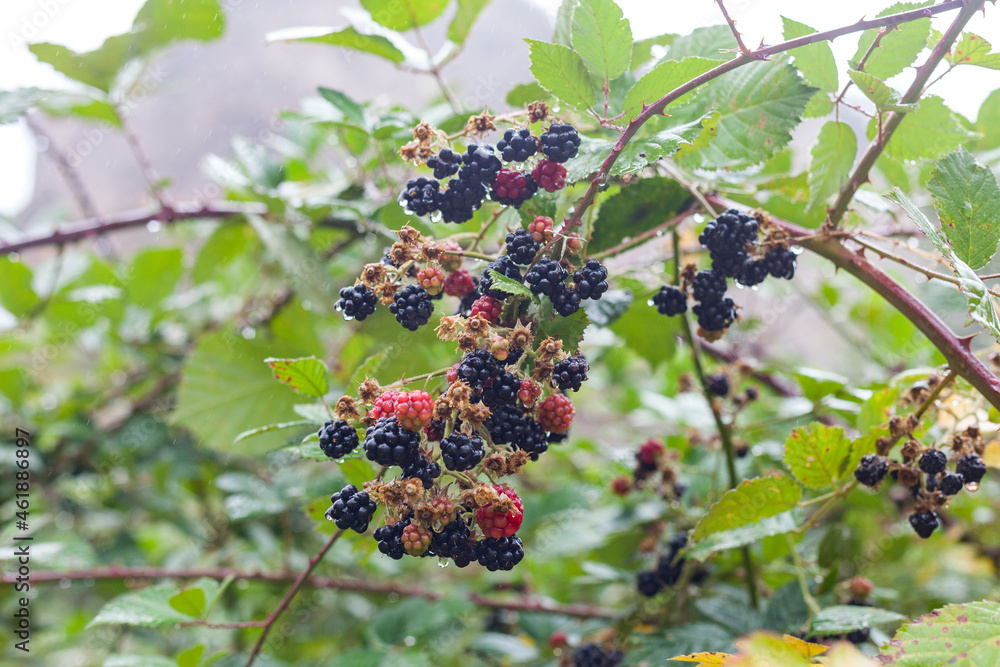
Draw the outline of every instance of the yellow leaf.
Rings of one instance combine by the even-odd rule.
[[[782,638],[784,642],[799,651],[804,657],[811,658],[825,652],[829,647],[827,646],[808,642],[790,635],[785,634]]]
[[[1000,444],[992,441],[986,448],[984,453],[983,460],[987,466],[995,468],[1000,468]]]
[[[669,660],[684,662],[694,662],[699,663],[699,667],[717,665],[726,665],[733,656],[731,654],[720,652],[702,652],[692,654],[674,657]]]
[[[846,642],[840,642],[835,645],[827,656],[823,657],[823,664],[827,667],[877,667],[878,663],[872,660],[859,651],[854,645]]]

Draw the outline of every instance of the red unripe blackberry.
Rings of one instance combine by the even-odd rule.
[[[337,459],[346,456],[360,445],[356,429],[350,424],[343,420],[328,420],[318,432],[320,448],[328,458]]]
[[[959,458],[956,465],[956,473],[962,476],[966,484],[973,483],[978,484],[986,472],[986,466],[982,459],[978,456],[973,454],[968,454]]]
[[[629,495],[632,490],[632,484],[630,479],[627,476],[621,475],[616,477],[612,480],[611,489],[613,493],[623,497]]]
[[[358,284],[353,286],[342,288],[339,293],[340,298],[335,304],[335,309],[343,314],[345,319],[355,319],[361,322],[376,311],[377,296],[364,285]]]
[[[462,264],[464,258],[460,255],[450,254],[445,251],[438,259],[443,270],[449,273],[458,271]],[[454,252],[462,250],[461,246],[455,241],[446,241],[439,244],[440,250]]]
[[[570,399],[562,394],[553,394],[544,399],[539,406],[538,423],[547,431],[555,433],[562,433],[570,428],[575,410]]]
[[[418,272],[416,279],[420,287],[424,288],[431,296],[436,295],[442,292],[444,286],[445,276],[444,272],[440,268],[434,267],[426,267]]]
[[[491,198],[501,204],[518,208],[533,196],[538,189],[538,185],[529,173],[502,168],[495,179],[491,193]]]
[[[488,295],[484,295],[474,301],[470,310],[470,317],[480,315],[491,323],[497,323],[502,311],[502,304],[496,299]]]
[[[510,570],[522,560],[524,556],[522,541],[516,536],[495,539],[491,537],[481,541],[477,547],[478,562],[490,571],[503,570]]]
[[[478,435],[469,436],[456,431],[442,440],[440,446],[444,466],[449,470],[458,472],[472,469],[482,460],[485,451],[482,439]]]
[[[566,632],[560,630],[552,633],[549,638],[548,644],[551,649],[554,649],[568,646],[568,637]]]
[[[920,469],[924,472],[930,475],[935,475],[945,470],[947,463],[947,457],[945,453],[936,449],[929,449],[922,454],[918,464]]]
[[[442,421],[432,419],[428,425],[424,428],[424,432],[427,438],[428,442],[439,442],[444,436],[445,423]]]
[[[397,394],[394,406],[394,414],[401,427],[413,431],[418,431],[428,424],[433,410],[434,401],[426,391],[413,391],[413,392]]]
[[[572,125],[555,123],[550,126],[549,130],[540,136],[540,150],[551,162],[563,163],[577,155],[581,140],[577,131]]]
[[[539,243],[547,243],[552,240],[554,235],[553,226],[553,221],[550,217],[544,216],[536,216],[533,221],[529,224],[528,229],[535,241]]]
[[[401,541],[404,549],[409,555],[417,557],[423,555],[428,549],[431,543],[432,535],[430,531],[424,528],[411,523],[403,528],[401,535]]]
[[[518,394],[518,397],[525,407],[532,407],[540,396],[542,392],[542,387],[531,379],[522,380]]]
[[[508,511],[497,511],[492,503],[479,508],[476,512],[476,521],[485,536],[489,538],[499,538],[508,537],[515,534],[523,522],[523,506],[516,492],[507,485],[493,485],[493,489],[500,495],[510,499],[514,507]]]
[[[447,276],[444,281],[443,286],[444,293],[450,296],[461,298],[475,291],[476,287],[475,281],[472,275],[465,269],[458,269]]]
[[[648,438],[640,447],[636,455],[637,460],[643,468],[650,470],[655,470],[658,466],[658,460],[664,451],[664,447],[663,443],[653,438]]]
[[[579,355],[573,355],[558,362],[553,366],[552,373],[552,382],[559,390],[566,391],[568,390],[577,391],[581,388],[582,383],[588,379],[587,373],[590,369],[589,365],[585,358]]]
[[[911,514],[909,518],[909,522],[914,531],[922,538],[929,538],[939,525],[939,520],[934,512],[923,511]]]
[[[336,523],[337,527],[343,530],[351,529],[363,534],[367,529],[370,521],[376,510],[376,504],[369,496],[367,492],[360,491],[353,485],[348,485],[331,496],[332,506],[326,511],[326,518]]]
[[[541,160],[531,173],[534,179],[540,187],[551,193],[555,192],[564,188],[566,184],[567,171],[563,165],[558,163],[547,160]]]
[[[391,417],[395,416],[395,401],[400,392],[393,390],[386,390],[376,398],[368,415],[372,420],[377,420],[383,417]]]

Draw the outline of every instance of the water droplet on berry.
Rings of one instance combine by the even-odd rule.
[[[146,225],[148,231],[154,233],[158,232],[162,229],[162,225],[160,221],[156,220],[150,220]]]
[[[647,305],[651,307],[655,306],[654,300],[651,298],[646,301]]]
[[[443,217],[442,213],[439,211],[435,211],[429,214],[429,220],[434,223],[442,222]]]
[[[970,482],[965,485],[966,490],[972,493],[977,491],[979,487],[979,482]]]
[[[448,559],[440,558],[438,560],[438,567],[443,568],[445,568],[449,566],[450,562]]]
[[[356,318],[352,316],[345,316],[342,318],[346,321],[352,321]]]
[[[338,465],[342,465],[345,462],[346,458],[347,457],[342,457],[335,459],[335,461]]]

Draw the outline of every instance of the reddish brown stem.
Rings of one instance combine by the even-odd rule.
[[[736,27],[735,22],[730,16],[724,4],[724,0],[715,0],[720,9],[737,43],[739,50],[739,52],[744,54],[749,53],[749,49],[745,45],[739,32]]]

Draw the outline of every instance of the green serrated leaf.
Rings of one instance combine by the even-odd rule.
[[[562,0],[557,10],[554,25],[552,42],[563,45],[571,48],[572,36],[573,14],[577,5],[579,4],[579,0]]]
[[[183,651],[177,655],[176,660],[177,667],[198,667],[201,663],[205,650],[205,644],[198,644]]]
[[[903,72],[905,68],[913,64],[920,53],[925,47],[931,26],[929,18],[923,18],[898,25],[884,33],[879,45],[868,58],[865,64],[864,71],[884,80]],[[878,28],[863,32],[859,40],[858,49],[851,62],[858,63],[873,43],[879,32]],[[876,17],[882,17],[930,5],[934,0],[912,3],[898,2],[880,12]]]
[[[451,41],[460,45],[464,43],[472,27],[482,10],[489,4],[490,0],[458,0],[458,8],[448,27],[447,34],[447,38]]]
[[[119,624],[151,627],[171,625],[190,620],[190,616],[174,609],[169,601],[180,592],[176,585],[169,583],[162,583],[135,593],[128,593],[115,598],[107,603],[87,627],[109,624]]]
[[[588,177],[597,172],[612,150],[615,142],[599,139],[595,139],[585,136],[581,136],[581,142],[577,156],[565,164],[567,175],[566,179],[568,183],[573,183]]]
[[[25,263],[13,260],[9,255],[0,259],[0,305],[16,317],[21,318],[25,317],[31,313],[39,303],[39,298],[32,287],[32,271]]]
[[[980,163],[962,146],[956,151],[945,156],[938,161],[926,186],[933,198],[941,223],[941,229],[947,237],[957,257],[974,269],[982,268],[993,258],[1000,240],[1000,190],[996,177],[990,168]]]
[[[441,15],[449,4],[449,0],[360,0],[362,6],[368,11],[375,22],[385,27],[398,32],[402,32],[428,24]]]
[[[757,543],[766,538],[794,531],[802,524],[802,513],[797,509],[783,512],[760,520],[755,523],[713,533],[695,543],[687,552],[690,557],[703,560],[713,553]]]
[[[960,281],[960,290],[965,294],[971,319],[990,330],[996,339],[1000,341],[1000,315],[996,303],[983,282],[967,264],[957,257],[949,244],[942,235],[899,188],[894,188],[892,193],[886,197],[899,204],[918,227],[952,266],[953,270]]]
[[[622,11],[613,0],[579,0],[573,12],[571,40],[573,48],[581,57],[588,70],[606,81],[616,79],[627,70],[631,59],[632,45],[632,34],[628,19],[624,18]]]
[[[795,508],[802,494],[802,488],[788,475],[778,474],[743,481],[735,488],[728,491],[713,505],[697,524],[693,536],[695,540],[700,540],[714,533],[741,527]]]
[[[590,108],[596,100],[596,94],[586,67],[581,57],[570,48],[557,44],[553,44],[527,39],[530,49],[531,71],[540,85],[551,93],[569,104],[582,110]]]
[[[982,151],[1000,148],[1000,124],[995,120],[1000,117],[1000,89],[991,92],[979,109],[976,125],[976,131],[982,135],[977,148]]]
[[[791,53],[795,65],[802,73],[808,83],[822,91],[829,92],[837,91],[839,87],[838,70],[829,42],[823,41],[795,49]],[[784,40],[789,40],[815,33],[815,28],[782,16]]]
[[[352,26],[339,29],[324,27],[300,27],[280,30],[271,32],[266,35],[267,41],[318,43],[344,47],[378,56],[397,64],[406,61],[406,55],[389,39],[383,35],[367,31]]]
[[[674,180],[662,177],[644,179],[623,189],[603,203],[593,226],[593,233],[588,246],[588,252],[595,253],[611,248],[627,238],[635,236],[651,229],[675,216],[689,199],[689,193]]]
[[[922,98],[918,108],[913,112],[909,113],[893,134],[885,148],[886,155],[902,160],[918,160],[922,158],[933,158],[943,153],[953,150],[966,141],[974,137],[964,126],[957,116],[946,106],[941,98],[934,96],[927,96]],[[877,118],[869,122],[867,134],[869,139],[873,139],[878,129]]]
[[[710,59],[727,59],[732,57],[737,50],[737,45],[732,33],[727,25],[716,25],[698,28],[687,34],[677,37],[670,46],[664,60],[680,60],[692,56]]]
[[[653,135],[630,141],[620,154],[611,169],[611,175],[618,176],[636,173],[663,158],[674,154],[684,147],[692,147],[703,130],[703,123],[713,115],[711,114],[690,122],[661,131]]]
[[[354,457],[345,460],[339,464],[340,470],[348,482],[360,489],[364,483],[373,479],[376,474],[376,469],[370,461],[361,457]]]
[[[363,107],[342,92],[324,87],[319,87],[318,91],[323,99],[327,101],[342,114],[344,120],[359,126],[365,126],[365,116]]]
[[[205,593],[201,588],[195,587],[181,591],[168,600],[170,607],[188,616],[196,618],[200,617],[205,608],[206,598]]]
[[[810,427],[796,428],[785,443],[785,463],[798,480],[806,487],[816,489],[839,485],[842,481],[854,469],[851,465],[852,457],[853,441],[846,436],[842,428],[815,424]]]
[[[491,269],[489,273],[493,281],[490,288],[503,292],[508,295],[522,297],[530,299],[534,296],[529,289],[522,284],[510,278],[498,271]]]
[[[1000,603],[993,601],[981,601],[962,604],[952,604],[931,612],[901,627],[890,642],[877,657],[882,665],[897,665],[901,667],[941,667],[953,663],[961,655],[961,664],[989,667],[997,665],[1000,660]]]
[[[843,605],[825,608],[813,617],[810,627],[810,632],[815,635],[828,635],[839,634],[905,620],[905,616],[892,611],[870,607],[850,605]]]
[[[549,97],[549,93],[536,82],[525,84],[521,84],[514,87],[508,92],[505,100],[507,104],[513,107],[523,107],[534,101],[543,100]]]
[[[992,53],[992,45],[988,41],[973,33],[967,32],[962,34],[960,38],[946,57],[947,61],[953,65],[973,65],[996,70],[1000,69],[1000,53]]]
[[[787,145],[791,138],[791,132],[798,124],[807,105],[815,91],[803,82],[797,70],[790,65],[779,62],[756,62],[739,69],[712,83],[699,98],[699,104],[720,111],[716,137],[704,149],[685,155],[684,163],[690,166],[714,169],[739,169],[763,162]]]
[[[810,199],[807,210],[822,204],[831,196],[839,192],[850,176],[851,170],[857,150],[857,138],[852,127],[845,123],[830,121],[823,126],[811,152],[811,161],[808,176]]]
[[[148,309],[158,309],[162,300],[173,292],[184,272],[182,250],[178,248],[150,248],[139,252],[135,257],[130,268],[121,277],[127,297],[132,304]]]
[[[898,101],[898,95],[886,84],[883,81],[871,74],[851,69],[848,73],[852,81],[867,98],[873,102],[878,110],[884,111],[893,102]]]
[[[633,71],[650,61],[653,57],[653,48],[658,47],[669,46],[679,36],[674,33],[668,33],[658,36],[636,41],[633,45],[630,67]]]
[[[626,94],[623,109],[626,118],[633,119],[641,112],[643,105],[652,103],[683,84],[725,61],[691,57],[679,61],[673,60],[664,61],[643,76]],[[672,103],[678,105],[690,101],[694,93],[688,93]]]
[[[590,321],[585,310],[581,309],[569,317],[556,316],[545,320],[539,325],[542,336],[555,338],[562,341],[565,350],[572,352],[578,349],[581,340]]]
[[[271,368],[274,375],[277,380],[289,386],[298,393],[309,396],[320,397],[326,394],[329,389],[326,365],[316,357],[303,357],[305,358],[288,359],[268,358],[263,361]]]

